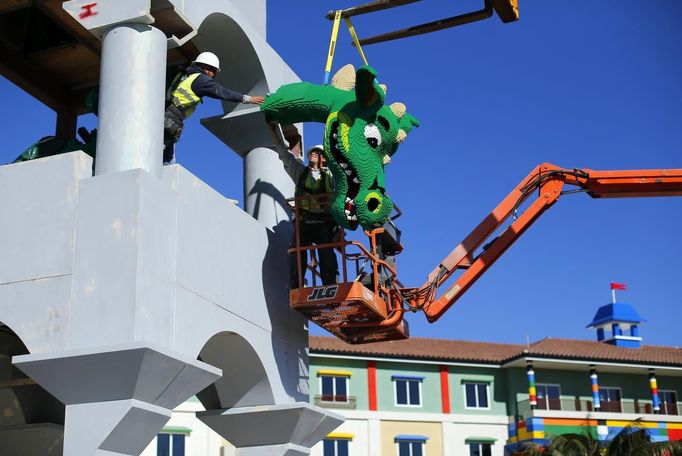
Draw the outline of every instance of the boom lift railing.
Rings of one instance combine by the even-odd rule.
[[[400,305],[399,291],[404,286],[398,281],[393,256],[403,249],[399,241],[388,235],[386,227],[363,232],[367,236],[369,248],[360,242],[347,239],[345,230],[339,227],[338,239],[331,243],[303,246],[300,237],[301,205],[302,200],[315,200],[323,207],[329,205],[331,194],[299,196],[288,200],[295,215],[296,233],[294,246],[287,251],[294,255],[298,272],[298,288],[290,291],[291,307],[300,312],[312,321],[348,343],[364,343],[407,338],[409,333],[407,322],[402,319],[404,307]],[[319,249],[334,248],[341,257],[339,283],[330,285],[317,284],[320,277],[319,264],[314,255]],[[306,252],[310,252],[310,259],[303,271],[301,257]],[[306,272],[310,272],[312,285],[307,285],[304,277]],[[401,214],[398,208],[389,225]]]

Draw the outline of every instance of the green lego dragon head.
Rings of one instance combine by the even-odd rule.
[[[335,182],[334,194],[330,209],[332,215],[339,225],[354,231],[360,224],[365,230],[382,226],[389,217],[394,204],[386,193],[384,167],[413,126],[419,126],[418,121],[407,113],[403,103],[394,103],[389,106],[384,105],[386,88],[376,83],[376,71],[370,66],[361,67],[356,73],[352,65],[346,65],[333,77],[331,86],[321,86],[303,82],[286,85],[267,97],[261,108],[268,118],[283,123],[314,121],[325,122],[324,153]]]

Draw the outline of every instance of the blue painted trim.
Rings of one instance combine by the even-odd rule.
[[[395,436],[394,440],[395,442],[404,441],[413,441],[424,442],[429,439],[429,437],[421,435],[400,434]]]
[[[423,376],[419,376],[401,375],[395,374],[397,375],[392,375],[391,379],[394,380],[414,380],[423,381],[425,377]]]

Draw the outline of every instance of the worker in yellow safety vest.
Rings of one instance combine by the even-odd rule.
[[[166,95],[166,109],[164,119],[164,164],[174,163],[174,145],[179,139],[184,126],[184,122],[195,110],[204,96],[229,101],[254,104],[261,104],[265,97],[245,95],[226,88],[213,79],[220,70],[219,58],[213,52],[202,52],[197,57],[187,68],[177,74],[169,86]]]
[[[277,124],[269,124],[275,144],[275,149],[287,172],[296,185],[295,196],[300,197],[319,195],[333,192],[333,177],[331,172],[324,164],[322,144],[314,146],[307,150],[308,165],[305,164],[301,155],[301,137],[294,126],[286,126],[283,133],[290,147],[285,145],[279,134]],[[299,232],[301,246],[320,245],[334,242],[338,234],[338,226],[333,219],[329,211],[329,198],[325,201],[315,198],[301,198],[299,202],[299,213],[300,219],[297,224]],[[318,249],[319,267],[320,276],[324,285],[337,283],[338,263],[333,248]],[[298,269],[293,254],[291,260],[290,288],[299,288]],[[307,259],[306,251],[301,251],[301,269],[305,275]],[[292,247],[296,245],[296,240],[294,236]]]

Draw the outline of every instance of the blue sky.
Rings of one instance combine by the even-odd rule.
[[[682,1],[668,0],[652,2],[606,0],[598,2],[582,0],[573,2],[523,1],[520,22],[503,25],[498,18],[418,37],[365,47],[367,57],[389,88],[387,101],[402,101],[423,125],[412,131],[387,169],[387,191],[404,213],[399,220],[405,252],[398,257],[399,279],[408,286],[421,286],[429,272],[508,194],[533,167],[544,161],[568,168],[615,169],[682,168],[682,57],[678,48],[682,40]],[[632,303],[647,322],[640,331],[645,343],[682,346],[681,319],[682,198],[594,200],[579,193],[563,197],[434,325],[418,314],[408,316],[413,335],[517,343],[549,337],[595,338],[585,327],[599,307],[610,302],[609,281],[625,282],[630,290],[618,294],[619,301]],[[347,7],[361,2],[298,0],[268,2],[268,40],[304,81],[322,82],[331,23],[322,17],[328,10]],[[220,102],[207,100],[191,120],[178,148],[178,161],[226,196],[242,200],[242,168],[240,159],[199,124],[199,118],[221,114]],[[54,113],[3,79],[0,84],[6,114],[0,129],[3,135],[0,162],[9,162],[32,143],[53,131]],[[362,37],[479,9],[483,2],[468,0],[460,2],[430,1],[360,17],[353,21]],[[361,62],[346,30],[341,30],[334,68]],[[321,142],[321,125],[306,125],[308,144]],[[94,126],[93,116],[82,118],[80,124]]]

